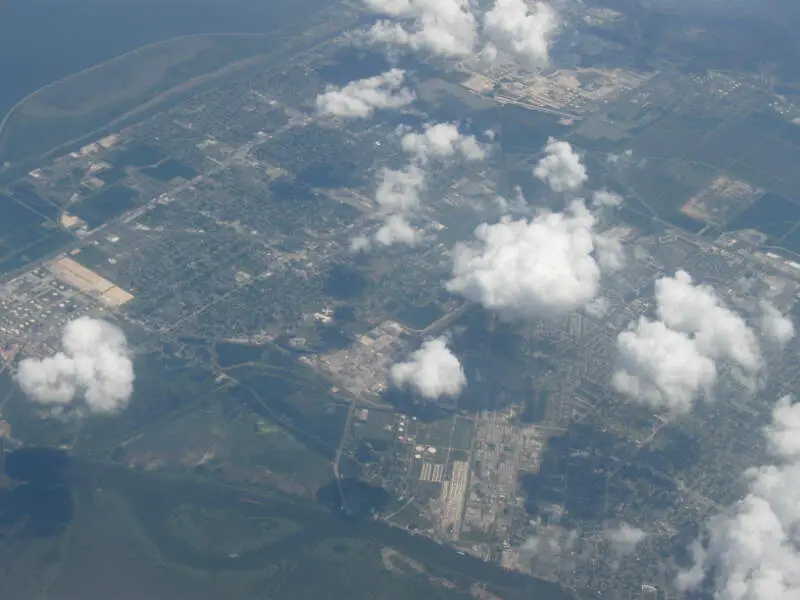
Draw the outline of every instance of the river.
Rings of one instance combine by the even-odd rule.
[[[100,464],[75,463],[77,478],[102,488],[116,491],[129,501],[142,527],[164,556],[170,561],[206,571],[241,570],[254,569],[300,553],[303,548],[318,541],[334,538],[359,538],[390,547],[426,565],[450,571],[469,579],[516,590],[525,598],[548,600],[574,600],[573,596],[554,584],[503,569],[468,555],[461,555],[452,548],[379,521],[369,519],[349,520],[323,509],[319,505],[303,500],[292,501],[253,497],[237,489],[185,479],[166,478],[157,475],[130,471],[119,467]],[[232,511],[252,517],[284,518],[302,524],[304,529],[272,545],[233,557],[205,552],[193,548],[170,534],[165,524],[167,513],[179,504],[191,504],[205,509]],[[243,498],[257,498],[258,503],[242,502]]]

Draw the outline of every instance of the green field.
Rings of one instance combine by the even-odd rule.
[[[453,436],[453,448],[461,450],[469,450],[471,444],[471,440],[474,427],[473,420],[456,417],[455,428]]]
[[[108,418],[66,423],[39,418],[35,408],[18,393],[11,394],[3,406],[3,416],[12,423],[15,431],[31,443],[51,446],[73,442],[76,454],[106,460],[140,469],[179,474],[190,473],[204,480],[223,480],[242,484],[265,493],[275,489],[298,496],[312,497],[332,476],[330,461],[339,443],[347,411],[327,393],[327,385],[318,379],[294,358],[269,345],[260,350],[265,359],[251,362],[249,367],[228,369],[233,380],[217,380],[212,369],[156,352],[141,355],[136,362],[137,380],[133,397],[127,410]]]
[[[11,110],[0,127],[0,161],[16,161],[41,154],[108,125],[117,119],[151,108],[168,99],[171,94],[185,91],[227,71],[252,64],[277,49],[279,37],[264,35],[202,35],[175,39],[142,48],[44,87],[30,95]]]
[[[662,111],[652,116],[637,115],[643,123],[634,127],[632,117],[626,127],[634,136],[612,145],[607,139],[599,142],[589,135],[588,126],[578,127],[571,138],[578,147],[589,149],[586,167],[607,186],[620,190],[628,200],[626,207],[647,216],[662,219],[673,225],[695,232],[701,231],[707,222],[681,212],[682,206],[718,178],[725,177],[744,182],[763,193],[780,196],[792,208],[800,205],[797,185],[800,181],[800,127],[750,100],[742,102],[736,113],[725,118],[693,116],[687,112],[668,114]],[[769,214],[769,207],[756,203],[753,216],[745,213],[746,204],[738,208],[732,201],[720,227],[735,229],[753,227],[770,236],[770,244],[798,252],[800,247],[787,233],[799,223],[794,210],[778,211],[779,215]],[[622,168],[610,168],[606,158],[608,149],[619,154],[628,148],[632,150],[633,164]],[[777,218],[786,221],[777,228],[769,228]],[[739,215],[747,215],[748,221],[743,227]]]
[[[130,597],[187,600],[284,598],[288,600],[303,600],[324,597],[383,600],[406,598],[435,598],[451,600],[469,600],[469,579],[461,574],[445,572],[453,583],[447,586],[437,585],[425,571],[401,570],[395,565],[403,556],[385,564],[386,548],[372,540],[350,537],[348,527],[321,511],[268,502],[251,504],[235,501],[235,494],[214,492],[213,488],[182,488],[166,482],[166,486],[140,492],[129,488],[142,485],[149,479],[117,481],[128,477],[114,473],[108,478],[101,474],[97,487],[86,487],[76,491],[79,499],[71,529],[58,537],[28,541],[18,539],[0,548],[5,567],[5,580],[18,598],[82,597],[91,600],[114,597],[122,587]],[[148,482],[160,486],[157,479]]]

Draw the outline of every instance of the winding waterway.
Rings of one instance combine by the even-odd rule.
[[[470,579],[517,590],[528,598],[552,600],[574,600],[573,596],[554,584],[503,569],[470,556],[461,555],[451,548],[377,520],[346,520],[311,502],[257,498],[257,502],[241,501],[250,498],[240,490],[189,480],[168,479],[151,474],[133,472],[107,464],[74,464],[78,480],[91,481],[94,485],[120,493],[129,501],[142,527],[164,556],[171,561],[206,571],[255,569],[297,554],[311,544],[330,538],[359,538],[390,547],[423,563],[445,569]],[[232,557],[195,549],[170,533],[164,522],[171,510],[179,504],[191,504],[207,510],[234,511],[250,517],[282,518],[303,524],[303,530],[266,547]]]

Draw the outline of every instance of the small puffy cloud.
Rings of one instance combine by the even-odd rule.
[[[611,548],[612,552],[616,558],[621,558],[633,553],[638,545],[647,538],[647,533],[641,529],[624,522],[615,527],[606,531],[606,536]]]
[[[382,169],[375,197],[377,216],[384,222],[370,239],[362,236],[351,241],[351,249],[355,251],[368,250],[375,243],[382,246],[389,246],[397,244],[415,245],[423,239],[422,232],[411,224],[421,206],[422,196],[427,184],[427,173],[424,167],[433,159],[447,159],[459,156],[466,160],[475,161],[484,159],[487,151],[485,145],[478,142],[474,136],[462,134],[456,125],[451,123],[427,124],[420,133],[401,128],[397,131],[403,134],[400,141],[402,149],[412,157],[409,164],[401,169]]]
[[[593,193],[592,198],[592,205],[596,207],[606,206],[613,207],[621,205],[624,199],[618,194],[605,190],[598,190]]]
[[[731,360],[748,374],[753,376],[762,366],[762,359],[757,337],[741,317],[723,305],[712,287],[705,285],[695,285],[687,272],[678,270],[673,278],[665,277],[656,281],[656,297],[659,317],[668,326],[675,330],[692,335],[701,352],[708,356]]]
[[[584,312],[589,315],[594,317],[600,319],[607,315],[609,310],[609,300],[602,296],[598,296],[584,306]]]
[[[574,530],[566,530],[559,527],[552,528],[548,527],[539,529],[536,535],[530,537],[520,546],[520,559],[528,563],[534,572],[538,574],[548,573],[553,574],[566,575],[582,567],[585,563],[587,549],[579,532]]]
[[[577,531],[572,531],[560,529],[554,529],[529,537],[520,547],[521,552],[535,555],[539,557],[560,558],[565,554],[572,551],[579,543],[579,536]]]
[[[476,19],[468,0],[364,0],[364,4],[374,11],[394,18],[394,21],[384,20],[378,22],[368,31],[367,36],[371,41],[395,46],[407,47],[413,50],[451,58],[468,57],[472,54],[478,38]]]
[[[414,165],[410,165],[400,170],[385,168],[381,171],[380,180],[376,191],[375,202],[379,212],[391,214],[406,214],[417,210],[421,203],[421,194],[426,187],[426,174],[424,170]]]
[[[626,164],[630,162],[633,158],[633,149],[626,149],[622,154],[618,154],[610,153],[606,156],[606,161],[608,164],[615,165]]]
[[[522,0],[496,0],[491,9],[483,15],[483,31],[488,42],[488,53],[496,52],[511,59],[524,68],[534,70],[545,66],[549,59],[549,45],[558,25],[558,19],[556,13],[550,5],[542,1],[526,2]]]
[[[370,249],[373,242],[381,246],[389,246],[397,244],[414,245],[421,241],[422,235],[420,231],[412,226],[409,221],[420,207],[422,193],[426,187],[426,171],[415,165],[409,165],[403,169],[398,170],[386,168],[382,170],[375,197],[375,201],[378,218],[382,220],[382,224],[372,237],[359,236],[351,240],[351,251],[365,251]]]
[[[418,161],[423,164],[428,162],[432,158],[449,158],[460,156],[469,161],[476,161],[483,160],[487,153],[485,146],[479,142],[473,135],[466,135],[461,133],[456,125],[452,123],[439,123],[426,125],[422,132],[408,132],[401,138],[401,145],[404,151],[410,154]]]
[[[359,235],[354,237],[350,241],[350,251],[353,253],[357,253],[366,251],[371,248],[371,241],[368,235]]]
[[[612,385],[617,391],[656,408],[665,408],[677,413],[684,413],[689,411],[697,394],[708,390],[715,383],[717,375],[715,362],[700,352],[692,339],[686,334],[672,330],[663,323],[641,317],[636,326],[619,334],[617,342],[618,355],[616,368],[612,378]]]
[[[595,252],[598,262],[602,270],[606,272],[615,272],[620,270],[624,267],[626,260],[620,232],[611,230],[599,235],[594,235]]]
[[[426,341],[418,350],[411,354],[408,361],[395,364],[391,367],[390,375],[392,382],[399,387],[409,387],[426,399],[434,399],[444,396],[458,396],[466,385],[466,377],[460,361],[448,348],[446,338],[440,337]]]
[[[375,233],[373,237],[375,242],[382,246],[390,246],[398,244],[413,246],[420,242],[422,238],[422,232],[411,225],[403,215],[393,214],[388,216],[380,227]]]
[[[495,0],[488,10],[483,10],[469,0],[362,0],[369,9],[392,18],[378,21],[365,35],[372,42],[453,59],[476,58],[492,62],[500,58],[514,61],[523,68],[535,70],[545,66],[549,59],[549,46],[558,28],[558,17],[551,5],[540,0]]]
[[[793,323],[790,318],[784,315],[770,302],[766,300],[762,300],[759,304],[761,314],[758,323],[761,333],[768,338],[773,340],[782,346],[789,342],[795,336],[795,331]]]
[[[498,196],[494,198],[494,203],[501,213],[506,214],[529,215],[532,213],[532,209],[525,198],[520,186],[515,186],[513,199],[508,199],[502,196]]]
[[[316,97],[316,105],[318,114],[343,118],[367,118],[372,116],[376,110],[398,109],[411,103],[414,98],[413,93],[403,86],[405,73],[402,69],[392,69],[384,73],[376,76],[350,82],[343,87],[328,86],[325,91]]]
[[[568,142],[560,141],[550,138],[545,147],[545,154],[533,169],[534,176],[544,182],[555,192],[566,192],[578,189],[587,181],[588,175],[580,157]]]
[[[62,335],[62,350],[53,356],[42,359],[28,358],[20,362],[16,379],[23,392],[34,402],[56,406],[67,406],[80,398],[91,412],[105,413],[116,412],[126,406],[133,392],[134,371],[129,349],[124,333],[117,327],[106,321],[86,317],[82,317],[67,323]]]
[[[679,414],[689,412],[696,397],[708,394],[717,379],[717,360],[727,360],[738,367],[746,379],[755,377],[763,365],[760,347],[754,333],[741,317],[723,305],[712,288],[705,285],[694,285],[688,273],[679,270],[674,277],[664,277],[656,281],[656,310],[659,320],[653,321],[643,317],[630,329],[619,334],[617,341],[618,357],[611,383],[616,390],[638,401]]]
[[[483,224],[475,230],[476,243],[472,245],[458,244],[454,250],[453,278],[446,284],[447,290],[457,293],[490,309],[516,317],[528,318],[557,317],[587,305],[596,296],[599,286],[602,270],[595,257],[597,235],[593,230],[595,219],[581,201],[573,201],[564,213],[544,212],[530,220],[523,219],[515,221],[506,218],[493,225]]]
[[[800,547],[796,536],[800,526],[800,404],[793,404],[787,396],[778,402],[773,412],[773,422],[766,432],[774,463],[747,470],[748,491],[745,497],[725,513],[712,517],[707,524],[705,542],[695,541],[690,547],[694,565],[679,573],[676,583],[680,590],[697,589],[706,579],[714,590],[714,597],[723,600],[794,600],[800,597]]]

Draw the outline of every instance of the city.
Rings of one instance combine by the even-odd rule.
[[[800,175],[800,106],[760,74],[711,69],[687,74],[663,57],[648,64],[624,65],[617,45],[596,34],[630,19],[623,12],[571,2],[580,15],[573,52],[606,57],[596,65],[527,69],[509,59],[488,66],[477,56],[448,65],[404,56],[402,65],[414,93],[373,119],[322,113],[318,97],[389,70],[383,55],[352,43],[365,13],[349,6],[324,42],[272,67],[213,88],[42,164],[0,190],[0,203],[15,208],[1,232],[0,338],[3,375],[15,373],[22,357],[43,359],[57,354],[65,325],[81,317],[109,320],[125,331],[139,355],[158,353],[197,367],[206,390],[232,397],[189,424],[186,406],[150,429],[145,409],[106,434],[87,434],[75,423],[58,445],[140,469],[216,469],[228,478],[308,497],[329,480],[355,477],[388,492],[388,504],[374,519],[455,548],[459,553],[558,584],[582,597],[672,599],[683,598],[667,565],[687,564],[686,549],[703,524],[742,497],[741,473],[770,459],[764,436],[776,400],[797,390],[800,343],[760,324],[769,316],[796,318],[800,286],[800,210],[794,198]],[[490,245],[490,227],[559,219],[585,222],[594,242],[596,292],[574,309],[556,312],[542,301],[528,317],[481,288],[454,266],[461,245],[468,266],[484,258],[470,243]],[[669,325],[667,286],[683,283],[708,292],[716,310],[735,315],[755,332],[759,366],[752,369],[733,350],[707,349],[713,372],[673,404],[667,392],[634,402],[629,391],[635,362],[622,364],[623,340],[642,339],[649,325]],[[442,340],[462,368],[455,392],[431,392],[396,368],[432,340]],[[0,433],[13,448],[46,431],[47,411],[13,423],[23,409],[3,400]],[[545,170],[556,139],[578,151],[583,175],[576,185]],[[391,205],[376,192],[391,173],[420,177],[414,207]],[[475,146],[414,146],[435,123],[455,125]],[[624,267],[607,267],[602,251],[622,247]],[[256,445],[284,466],[259,466]],[[293,470],[291,452],[304,455],[305,473]],[[227,403],[258,416],[256,428]],[[383,561],[394,566],[406,560],[388,551]],[[688,339],[703,341],[699,325]]]

